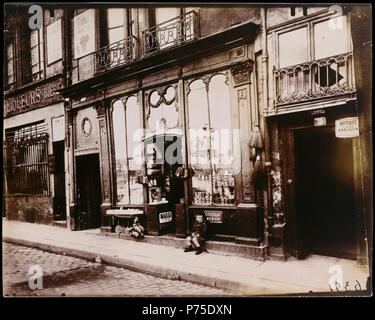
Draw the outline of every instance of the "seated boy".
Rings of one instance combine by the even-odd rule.
[[[129,234],[134,237],[137,238],[143,238],[144,234],[144,227],[138,222],[138,218],[137,215],[134,219],[132,227],[129,228]]]
[[[185,248],[184,252],[187,252],[196,250],[195,254],[200,255],[203,251],[202,246],[207,239],[207,223],[205,220],[203,215],[196,215],[194,224],[190,236],[186,238],[188,246],[189,247]]]

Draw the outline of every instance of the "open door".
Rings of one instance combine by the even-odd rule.
[[[350,259],[356,259],[356,223],[352,140],[336,138],[333,126],[322,128],[312,128],[289,130],[289,144],[293,143],[292,153],[293,151],[294,164],[289,167],[289,176],[287,181],[289,193],[289,209],[295,210],[296,236],[297,243],[296,247],[299,257],[302,258],[311,253]]]
[[[78,214],[79,215],[78,222],[78,229],[80,230],[100,227],[101,218],[100,220],[101,190],[100,177],[99,154],[91,154],[76,157],[77,179]]]

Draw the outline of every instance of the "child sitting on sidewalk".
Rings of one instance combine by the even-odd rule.
[[[195,220],[195,222],[192,229],[192,233],[186,238],[188,246],[189,247],[185,248],[184,252],[187,252],[196,250],[195,254],[200,255],[203,251],[202,246],[207,239],[207,223],[205,220],[203,215],[196,215]]]
[[[138,222],[138,218],[137,215],[134,219],[132,227],[128,228],[130,229],[128,230],[130,235],[136,238],[143,238],[144,236],[144,227]]]

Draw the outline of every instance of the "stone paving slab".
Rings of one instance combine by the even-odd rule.
[[[258,261],[241,257],[219,255],[212,253],[204,253],[198,256],[193,253],[184,253],[181,249],[173,247],[108,237],[94,231],[71,231],[58,227],[11,221],[3,219],[3,240],[39,248],[45,250],[93,260],[99,255],[102,261],[109,264],[125,267],[168,278],[176,278],[221,288],[229,289],[233,292],[243,293],[251,295],[303,293],[314,292],[328,292],[328,283],[332,274],[328,272],[331,266],[338,265],[343,269],[343,281],[360,281],[362,288],[365,288],[368,271],[363,267],[358,266],[355,261],[314,255],[304,260],[272,261]]]

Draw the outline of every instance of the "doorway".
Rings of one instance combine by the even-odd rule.
[[[65,170],[64,151],[65,149],[64,144],[64,140],[61,141],[53,142],[54,170],[53,172],[54,178],[54,196],[53,200],[54,216],[54,221],[66,221],[66,207],[65,184]]]
[[[297,229],[303,255],[313,253],[349,259],[356,259],[356,225],[354,185],[353,150],[352,139],[344,139],[336,138],[334,127],[300,129],[294,130],[295,185]]]
[[[100,207],[101,203],[101,194],[100,175],[99,154],[92,154],[88,155],[78,156],[76,158],[77,186],[78,222],[78,230],[80,230],[100,227],[101,221]]]

